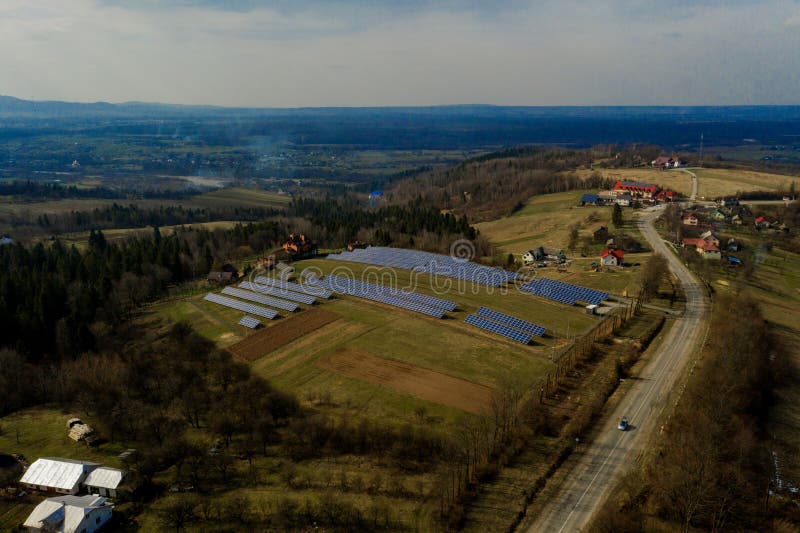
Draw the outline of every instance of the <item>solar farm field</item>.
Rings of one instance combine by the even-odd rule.
[[[244,313],[203,300],[204,293],[153,305],[151,314],[189,321],[202,334],[250,362],[253,369],[279,387],[296,393],[300,399],[310,402],[319,397],[329,398],[324,409],[347,416],[379,418],[398,423],[415,421],[414,411],[421,407],[446,424],[468,413],[488,412],[491,390],[510,380],[531,384],[552,366],[549,357],[569,343],[565,335],[575,336],[593,325],[599,319],[585,314],[582,306],[568,306],[511,288],[503,289],[481,285],[461,286],[455,279],[451,286],[434,290],[430,276],[405,270],[380,269],[369,265],[322,259],[300,261],[294,265],[298,272],[308,268],[324,274],[337,273],[454,302],[458,306],[441,319],[354,296],[339,294],[329,300],[319,299],[313,306],[303,305],[294,314],[282,311],[277,319],[262,321],[264,326],[255,332],[237,324]],[[482,306],[545,327],[545,337],[535,336],[528,346],[464,322],[465,318]],[[354,353],[364,369],[342,363]],[[444,383],[450,384],[433,396],[430,392]],[[316,319],[331,315],[339,317],[334,321]],[[446,389],[453,392],[448,399]]]

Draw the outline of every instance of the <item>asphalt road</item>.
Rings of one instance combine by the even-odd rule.
[[[671,269],[681,281],[687,300],[685,314],[676,319],[661,343],[652,354],[649,362],[635,379],[611,416],[601,422],[605,427],[578,457],[555,496],[546,503],[528,531],[554,533],[581,531],[608,496],[615,483],[637,459],[644,449],[648,440],[658,432],[664,421],[663,414],[669,392],[674,388],[704,341],[708,327],[710,303],[703,286],[668,248],[657,234],[652,224],[659,211],[652,210],[644,214],[638,225],[653,249],[667,258]],[[625,433],[617,429],[617,424],[622,416],[627,416],[632,428]]]

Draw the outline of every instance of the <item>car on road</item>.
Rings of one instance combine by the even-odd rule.
[[[622,417],[617,426],[619,430],[623,431],[627,431],[629,428],[629,423],[627,418],[626,417]]]

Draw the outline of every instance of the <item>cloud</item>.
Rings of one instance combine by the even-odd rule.
[[[0,55],[0,86],[3,92],[24,98],[115,101],[138,100],[258,106],[408,105],[476,103],[551,105],[574,104],[679,104],[798,103],[800,77],[795,50],[800,49],[800,34],[789,21],[800,14],[797,2],[711,1],[676,0],[668,9],[653,0],[615,0],[596,5],[580,0],[425,1],[393,2],[386,0],[272,0],[183,0],[124,2],[120,0],[4,0],[0,5],[0,48],[14,52]]]

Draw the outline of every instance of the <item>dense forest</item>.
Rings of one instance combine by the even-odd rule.
[[[609,186],[608,182],[597,175],[585,180],[568,172],[581,167],[589,168],[593,156],[587,151],[541,148],[536,147],[507,150],[471,159],[451,168],[431,170],[393,183],[389,190],[389,200],[401,204],[418,198],[426,205],[447,209],[459,214],[465,214],[475,221],[489,220],[511,214],[533,196],[577,189],[585,189]]]

